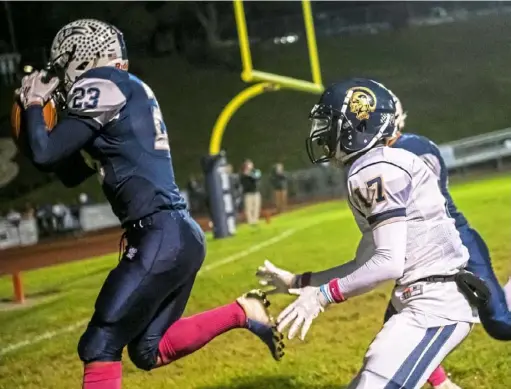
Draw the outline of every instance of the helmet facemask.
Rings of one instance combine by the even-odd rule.
[[[309,120],[311,121],[311,128],[309,136],[306,139],[306,147],[309,158],[312,163],[324,163],[329,161],[335,157],[338,141],[338,137],[337,122],[335,112],[331,108],[324,105],[315,105],[312,110],[309,116]]]

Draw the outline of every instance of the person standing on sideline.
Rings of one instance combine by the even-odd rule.
[[[225,165],[225,172],[228,174],[233,202],[234,208],[236,215],[238,221],[238,213],[241,212],[242,208],[243,189],[241,185],[240,179],[240,175],[238,173],[234,173],[232,164]]]
[[[258,224],[261,208],[261,197],[259,189],[259,184],[261,177],[261,173],[259,169],[255,169],[252,160],[247,159],[242,166],[242,170],[240,179],[242,188],[243,188],[244,209],[246,220],[249,225],[254,226]]]
[[[278,213],[282,212],[286,209],[287,205],[287,177],[282,163],[277,163],[274,168],[271,179],[271,183],[273,188],[274,194],[274,202]]]

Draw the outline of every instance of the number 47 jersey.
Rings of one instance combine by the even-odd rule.
[[[86,72],[74,83],[68,95],[67,107],[68,115],[86,122],[95,132],[95,136],[84,148],[85,152],[98,162],[98,169],[104,192],[114,212],[123,223],[140,219],[161,209],[185,209],[185,203],[175,182],[167,132],[158,103],[151,89],[139,79],[127,72],[111,67],[100,67]]]
[[[406,150],[383,147],[373,148],[355,161],[349,168],[348,179],[349,203],[361,232],[365,235],[382,224],[402,220],[406,221],[407,227],[406,259],[403,277],[397,281],[398,285],[405,285],[422,278],[434,275],[447,275],[456,273],[458,269],[463,268],[468,260],[468,252],[462,243],[453,220],[446,211],[445,200],[441,193],[436,177],[421,159]],[[390,240],[389,245],[394,244]]]

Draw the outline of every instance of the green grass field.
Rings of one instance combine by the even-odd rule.
[[[262,344],[246,330],[235,330],[217,339],[200,351],[174,364],[149,373],[137,371],[126,356],[124,366],[124,388],[268,389],[290,389],[305,388],[324,389],[343,388],[358,371],[366,348],[380,327],[390,290],[390,285],[330,309],[315,321],[305,342],[287,341],[287,355],[280,364],[273,361]],[[83,322],[91,315],[95,297],[109,269],[117,264],[117,252],[104,257],[27,273],[24,278],[30,294],[57,290],[34,307],[0,312],[0,351],[17,342],[33,339],[49,331],[57,331],[79,322],[76,328],[28,346],[0,355],[0,389],[64,389],[80,387],[82,368],[76,353],[77,342],[84,327]],[[254,275],[256,267],[267,257],[277,264],[294,271],[317,270],[329,267],[351,259],[360,235],[344,202],[330,202],[313,206],[276,218],[256,231],[242,227],[235,238],[220,241],[210,239],[208,256],[191,296],[186,315],[229,302],[245,291],[258,285]],[[511,214],[510,209],[511,181],[504,176],[485,180],[454,185],[453,196],[472,223],[486,239],[492,254],[494,266],[501,282],[505,281],[510,265],[511,242],[510,237]],[[511,349],[508,344],[491,340],[478,325],[467,340],[444,362],[452,377],[465,389],[503,389],[511,387]],[[291,299],[285,296],[273,297],[272,313],[277,314]],[[0,297],[10,296],[10,280],[4,277],[0,282]],[[274,237],[282,238],[279,242],[264,246],[265,242]],[[232,256],[252,247],[252,252],[244,256]]]

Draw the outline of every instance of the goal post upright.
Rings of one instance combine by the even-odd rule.
[[[276,91],[284,88],[308,93],[321,94],[324,89],[322,82],[321,72],[310,0],[302,0],[302,10],[305,28],[308,51],[309,63],[311,71],[312,81],[308,81],[262,71],[254,69],[253,65],[243,0],[233,0],[234,13],[237,29],[242,68],[241,77],[245,83],[253,83],[236,95],[223,109],[217,118],[211,134],[208,155],[203,161],[203,166],[206,177],[206,182],[213,225],[213,234],[215,238],[221,238],[233,235],[235,231],[235,213],[232,209],[233,200],[230,191],[230,185],[225,168],[226,161],[225,154],[221,150],[222,139],[226,128],[232,117],[240,107],[253,98],[266,92]]]

